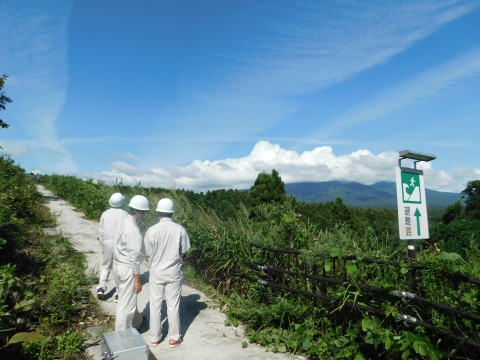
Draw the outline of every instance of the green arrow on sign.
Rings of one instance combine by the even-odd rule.
[[[414,214],[415,218],[416,216],[417,226],[417,234],[419,237],[421,233],[420,222],[420,218],[421,214],[419,210],[418,209],[417,207],[416,210]]]

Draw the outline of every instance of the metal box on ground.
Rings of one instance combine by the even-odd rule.
[[[148,346],[139,333],[139,332],[134,328],[124,330],[104,333],[102,336],[101,355],[102,355],[101,360],[148,360]]]

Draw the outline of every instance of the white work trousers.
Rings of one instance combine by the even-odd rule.
[[[110,272],[112,270],[113,266],[113,256],[114,248],[113,243],[109,244],[104,244],[103,251],[103,258],[100,276],[99,284],[97,288],[97,290],[101,288],[102,288],[105,292],[107,288],[107,283]]]
[[[141,327],[142,320],[142,316],[137,309],[137,294],[135,294],[133,270],[130,267],[121,265],[114,263],[113,268],[113,275],[115,280],[118,297],[118,301],[116,311],[115,331],[128,329],[134,327],[138,329]]]
[[[181,290],[183,282],[183,272],[172,274],[155,274],[155,272],[150,271],[149,283],[150,289],[150,338],[151,342],[158,342],[161,338],[161,315],[162,303],[164,299],[166,300],[168,321],[169,325],[168,335],[170,339],[177,341],[180,339],[180,320],[179,311]]]

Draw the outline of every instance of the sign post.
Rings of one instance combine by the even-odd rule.
[[[413,266],[415,262],[415,240],[425,239],[429,239],[429,231],[423,171],[416,168],[417,161],[430,161],[436,158],[436,156],[415,152],[409,150],[399,151],[400,158],[396,170],[397,205],[399,228],[399,236],[401,240],[407,240],[408,252],[408,257],[412,263],[412,268],[409,274],[409,279],[412,284],[413,289],[415,289],[415,274]],[[414,163],[414,168],[401,167],[401,161],[408,158],[416,160]]]
[[[399,231],[400,239],[405,240],[429,239],[429,232],[424,182],[422,170],[413,169],[407,168],[397,167],[396,172],[397,201],[398,211]]]

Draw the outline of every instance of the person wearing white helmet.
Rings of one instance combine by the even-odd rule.
[[[130,215],[124,218],[120,234],[114,248],[114,258],[113,273],[117,288],[118,298],[115,327],[116,331],[128,329],[133,327],[139,328],[142,322],[142,318],[137,309],[137,294],[141,292],[142,286],[140,279],[140,265],[143,260],[143,239],[139,228],[137,222],[142,220],[149,209],[149,201],[145,196],[139,195],[135,195],[129,203],[130,211]]]
[[[108,278],[113,266],[113,256],[114,242],[116,244],[115,233],[120,234],[116,229],[122,227],[123,219],[129,214],[122,209],[125,199],[121,193],[115,193],[110,197],[109,202],[111,208],[102,213],[99,225],[99,239],[102,250],[103,259],[102,264],[99,282],[97,289],[97,297],[99,300],[103,300],[107,285]],[[117,294],[115,294],[115,301],[117,301]]]
[[[190,241],[186,230],[180,225],[171,220],[174,210],[174,205],[171,199],[164,198],[159,201],[156,210],[160,218],[159,222],[148,229],[145,236],[145,254],[149,259],[148,266],[149,270],[150,302],[150,327],[149,331],[151,346],[157,346],[162,338],[161,329],[161,311],[163,299],[166,300],[169,327],[168,334],[170,347],[175,347],[183,340],[180,331],[180,321],[179,310],[181,289],[183,282],[183,262],[182,257],[190,248]]]

